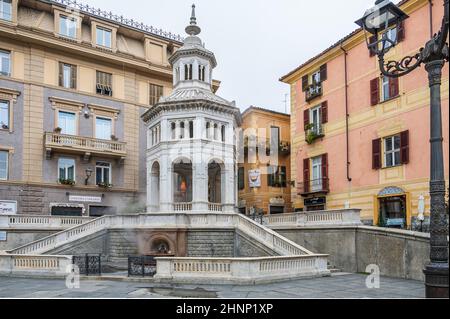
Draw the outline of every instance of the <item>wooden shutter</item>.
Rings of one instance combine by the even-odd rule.
[[[322,124],[324,124],[328,123],[328,102],[326,101],[324,102],[323,102],[321,106],[322,118]]]
[[[389,94],[390,98],[393,98],[399,95],[399,80],[398,78],[394,78],[390,77],[389,80]]]
[[[64,66],[62,62],[59,62],[59,86],[63,86],[64,85],[63,80],[63,66]]]
[[[71,87],[72,89],[76,89],[77,87],[77,67],[73,65],[71,67]]]
[[[304,130],[306,131],[310,123],[310,113],[309,109],[304,111]]]
[[[405,24],[403,20],[397,27],[397,43],[402,42],[405,38]]]
[[[370,95],[371,105],[374,106],[378,104],[380,100],[380,82],[379,78],[377,78],[370,81]]]
[[[328,160],[328,154],[324,154],[323,156],[322,154],[322,190],[326,190],[325,191],[329,190],[329,183]]]
[[[326,80],[327,80],[327,64],[325,64],[320,67],[320,81],[322,82]]]
[[[308,158],[309,159],[304,159],[303,164],[303,183],[304,181],[303,193],[307,194],[310,190],[310,159]]]
[[[401,163],[404,164],[408,164],[409,162],[409,131],[405,131],[401,133],[400,136],[401,142],[400,140],[401,148]]]
[[[308,76],[309,75],[306,75],[302,77],[302,91],[305,92],[307,88],[309,83]]]
[[[372,35],[369,39],[369,45],[373,44],[377,42],[377,37],[375,34],[373,37]],[[375,52],[371,49],[369,49],[369,51],[370,57],[371,57],[375,56]]]
[[[372,168],[375,170],[381,169],[382,167],[382,157],[381,150],[382,138],[373,140],[372,145]]]

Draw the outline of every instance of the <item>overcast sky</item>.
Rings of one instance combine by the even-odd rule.
[[[223,82],[217,94],[231,101],[235,100],[238,106],[243,110],[252,105],[285,112],[285,98],[289,91],[289,86],[278,81],[280,77],[286,74],[313,56],[321,52],[356,28],[355,21],[362,16],[365,10],[373,5],[375,0],[230,0],[128,0],[124,1],[112,0],[82,0],[82,2],[165,30],[185,36],[184,29],[189,21],[191,4],[195,3],[197,7],[197,21],[202,30],[200,36],[208,49],[215,53],[218,63],[213,76]]]

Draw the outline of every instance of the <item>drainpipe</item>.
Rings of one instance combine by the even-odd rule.
[[[429,20],[430,24],[430,37],[432,38],[434,34],[433,33],[433,1],[431,0],[428,1],[429,5],[429,16],[430,22]]]
[[[348,52],[344,49],[342,41],[340,47],[344,54],[344,58],[345,72],[344,70],[345,78],[345,99],[346,121],[346,160],[347,174],[347,178],[348,182],[352,182],[352,178],[350,176],[350,164],[351,166],[349,151],[349,116],[348,103],[348,77],[347,62],[347,58]]]

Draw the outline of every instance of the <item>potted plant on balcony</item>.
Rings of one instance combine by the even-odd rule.
[[[97,185],[98,187],[108,189],[113,187],[113,185],[109,183],[104,182],[101,182],[97,183]]]
[[[114,136],[116,135],[111,135],[111,140],[114,141],[118,141],[119,140],[118,137]]]
[[[59,134],[61,134],[62,130],[62,128],[58,127],[57,126],[54,130],[54,133]]]
[[[9,129],[9,126],[5,124],[2,122],[0,124],[1,124],[0,127],[5,130]]]
[[[314,129],[314,124],[310,124],[306,126],[306,141],[308,144],[312,144],[314,141],[320,137],[320,135],[318,135]]]
[[[59,182],[62,185],[74,186],[75,185],[75,181],[71,179],[67,179],[61,178],[60,177]]]

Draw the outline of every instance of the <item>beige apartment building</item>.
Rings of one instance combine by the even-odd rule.
[[[182,37],[106,12],[65,0],[0,0],[0,213],[100,216],[106,214],[133,212],[145,207],[146,174],[145,157],[147,135],[141,115],[162,97],[172,91],[172,69],[167,59],[182,43]]]
[[[291,174],[290,149],[290,115],[252,106],[245,111],[242,116],[243,120],[242,126],[244,141],[244,153],[240,161],[238,171],[239,211],[243,214],[251,214],[255,211],[267,214],[280,214],[292,212],[291,193],[292,184],[290,180]]]

